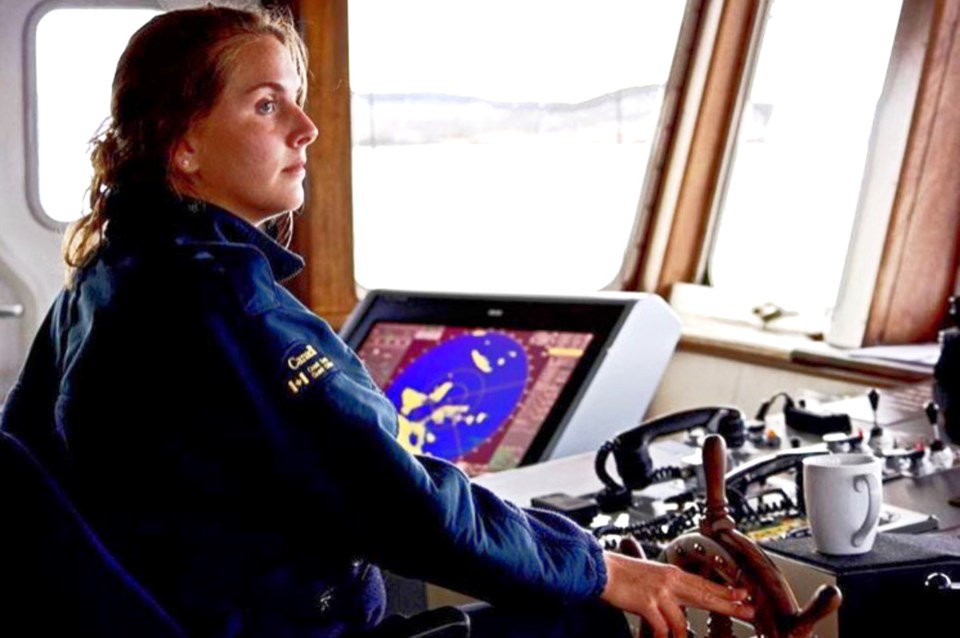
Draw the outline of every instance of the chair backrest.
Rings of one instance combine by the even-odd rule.
[[[145,638],[183,636],[183,631],[147,592],[120,565],[101,543],[70,502],[66,495],[44,468],[20,442],[5,432],[0,432],[0,607],[0,635],[57,635],[105,638],[137,636]]]

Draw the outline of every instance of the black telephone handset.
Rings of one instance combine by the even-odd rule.
[[[621,433],[600,447],[595,460],[595,471],[605,487],[595,496],[601,511],[610,512],[626,509],[631,503],[631,492],[658,482],[683,477],[683,471],[679,467],[654,468],[648,449],[653,440],[670,434],[702,428],[708,433],[720,434],[731,448],[741,447],[745,440],[745,428],[743,416],[738,410],[728,407],[706,407],[675,413],[642,423],[633,429]],[[618,483],[607,471],[606,464],[611,452],[623,484]]]

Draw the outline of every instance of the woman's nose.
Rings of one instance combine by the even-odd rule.
[[[294,147],[298,147],[306,146],[315,141],[319,133],[318,129],[313,122],[299,106],[296,109],[296,124],[294,130]]]

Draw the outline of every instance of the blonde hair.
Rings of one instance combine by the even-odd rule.
[[[172,11],[153,18],[133,35],[119,61],[113,80],[110,118],[92,142],[91,160],[94,170],[89,191],[90,212],[69,226],[64,239],[63,256],[67,266],[67,285],[73,278],[73,274],[96,255],[109,220],[106,203],[110,193],[118,189],[162,188],[176,191],[170,162],[172,153],[191,125],[207,115],[221,94],[239,49],[254,36],[273,35],[289,50],[301,82],[296,102],[303,107],[307,87],[305,47],[288,12],[255,7],[240,9],[208,5],[201,8]]]

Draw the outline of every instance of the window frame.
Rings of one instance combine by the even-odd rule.
[[[48,0],[37,5],[30,11],[24,27],[24,50],[23,55],[25,87],[24,99],[25,168],[25,193],[28,207],[36,221],[44,227],[58,232],[63,230],[70,223],[56,220],[45,211],[40,200],[39,185],[40,180],[39,133],[39,122],[38,118],[39,98],[37,91],[37,69],[36,40],[37,28],[43,18],[53,11],[63,9],[150,9],[165,10],[159,0]]]
[[[904,0],[882,106],[876,119],[898,117],[901,128],[909,131],[902,153],[894,162],[878,157],[877,146],[896,147],[896,142],[889,139],[871,140],[874,155],[867,170],[897,179],[896,191],[876,197],[869,210],[859,211],[840,295],[854,296],[839,310],[827,330],[827,339],[842,347],[887,343],[907,343],[930,340],[940,320],[955,274],[951,269],[934,287],[921,281],[922,268],[906,266],[915,263],[918,250],[904,221],[910,213],[896,213],[902,199],[910,197],[904,178],[908,165],[917,163],[932,139],[916,124],[923,94],[940,95],[930,66],[948,55],[950,39],[956,28],[956,5],[938,0]],[[680,167],[671,167],[675,174],[676,205],[662,199],[657,207],[651,244],[641,268],[640,288],[671,297],[677,284],[703,283],[707,257],[739,121],[738,106],[745,99],[766,12],[767,0],[725,1],[717,24],[714,45],[702,47],[697,54],[709,58],[709,69],[705,75],[708,97],[689,109],[696,109],[696,128],[706,127],[703,134],[695,133],[687,153],[679,153]],[[893,303],[891,290],[910,294],[912,309],[902,302],[888,318],[896,316],[898,331],[881,334],[874,326],[881,319],[876,309]],[[906,242],[914,247],[893,258],[889,248]],[[939,247],[956,262],[957,249],[940,240]],[[957,229],[956,222],[946,222],[941,214],[938,228]],[[940,69],[940,82],[950,78],[946,68]],[[749,318],[749,309],[740,309],[742,317]],[[915,59],[918,48],[922,51],[921,60]],[[705,308],[702,314],[712,314],[716,311]]]
[[[906,152],[865,331],[864,346],[885,343],[907,343],[933,340],[947,310],[947,296],[957,293],[957,268],[960,255],[960,183],[956,178],[955,166],[960,165],[960,152],[951,141],[960,137],[960,120],[953,105],[960,97],[960,45],[956,41],[960,31],[960,3],[930,0],[933,8],[921,79]]]
[[[911,142],[912,123],[916,114],[923,73],[923,59],[927,48],[925,41],[931,32],[934,6],[933,0],[904,0],[892,48],[890,64],[874,121],[857,214],[855,219],[838,298],[826,338],[829,343],[842,347],[861,347],[868,338],[866,328],[872,305],[878,291],[877,283],[886,243],[891,236],[891,223]]]
[[[339,328],[358,302],[358,288],[355,280],[353,259],[351,111],[347,33],[347,0],[329,0],[325,2],[303,2],[299,0],[275,0],[269,4],[289,8],[299,23],[308,53],[308,96],[306,111],[321,132],[318,139],[307,148],[307,179],[303,212],[297,219],[291,247],[305,259],[305,268],[289,283],[290,290],[315,313],[323,317],[335,328]]]
[[[691,129],[687,138],[676,137],[662,198],[656,202],[649,246],[641,265],[640,288],[668,297],[673,283],[696,281],[713,215],[715,196],[736,135],[736,122],[750,69],[750,53],[759,37],[756,24],[766,0],[712,0],[708,9],[712,14],[700,31],[695,54],[698,60],[685,80],[688,85],[688,103],[683,106]]]
[[[696,107],[702,100],[705,87],[702,80],[704,73],[703,57],[696,52],[704,47],[704,38],[712,43],[711,35],[715,35],[719,3],[702,0],[688,0],[678,36],[677,47],[665,89],[661,114],[642,189],[636,217],[620,271],[606,290],[650,290],[642,281],[647,252],[664,249],[655,243],[656,227],[670,222],[662,205],[662,201],[675,201],[676,189],[670,187],[676,183],[673,172],[682,163],[676,155],[688,152],[696,118]],[[659,215],[657,210],[658,204],[665,214]]]

